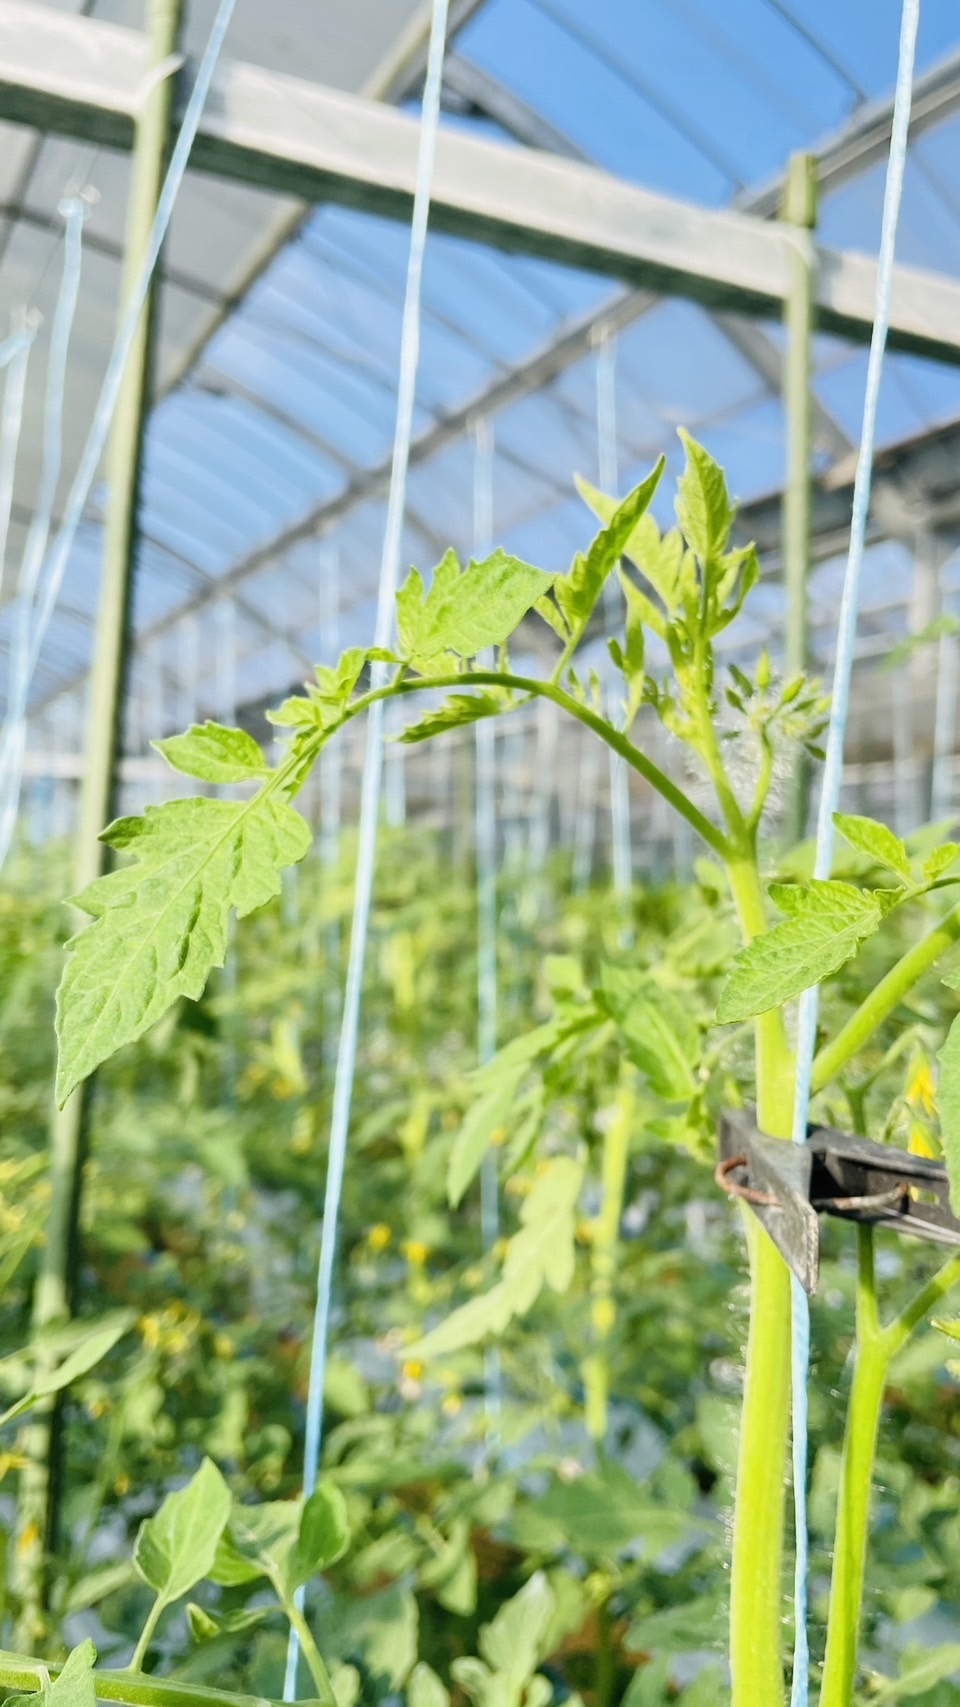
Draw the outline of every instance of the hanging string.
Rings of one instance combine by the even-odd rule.
[[[618,447],[616,405],[616,340],[606,325],[601,332],[596,355],[596,389],[599,486],[605,493],[616,495],[619,486]],[[626,912],[632,885],[632,855],[628,772],[624,760],[608,748],[611,809],[611,836],[614,891],[624,908],[623,946],[629,946],[630,935]],[[616,576],[611,573],[604,584],[604,613],[608,635],[614,635],[622,624],[621,597]],[[616,693],[610,692],[608,710],[611,719],[619,727],[622,717]]]
[[[0,347],[0,370],[9,368],[0,417],[0,608],[2,603],[15,474],[21,434],[28,365],[38,326],[38,320],[28,323],[22,313],[15,318],[21,322]]]
[[[477,879],[477,956],[478,1058],[482,1066],[496,1053],[498,994],[497,961],[497,823],[495,719],[480,719],[475,725],[475,832]],[[481,560],[493,549],[493,466],[494,442],[492,425],[484,418],[476,422],[474,437],[473,554]],[[494,1249],[500,1234],[498,1172],[496,1151],[488,1150],[481,1169],[481,1226],[483,1249],[487,1255]],[[485,1380],[484,1394],[488,1444],[502,1407],[502,1375],[499,1349],[494,1343],[485,1350],[484,1364]]]
[[[338,1056],[335,1075],[316,1302],[312,1342],[305,1439],[304,1495],[310,1497],[318,1478],[336,1239],[356,1062],[362,979],[372,894],[383,761],[384,701],[372,704],[367,721],[353,911]],[[387,514],[380,574],[375,637],[376,647],[389,648],[393,633],[394,607],[399,574],[420,340],[421,283],[439,118],[448,0],[433,0],[428,61],[423,98],[416,182],[402,324],[396,423]],[[292,1701],[296,1692],[300,1641],[291,1627],[284,1684],[284,1701]],[[386,677],[383,665],[372,666],[372,685],[382,685]]]
[[[58,211],[65,222],[63,267],[51,333],[45,394],[40,485],[24,551],[17,590],[14,629],[11,641],[5,742],[0,752],[0,868],[5,863],[14,835],[21,788],[26,738],[26,717],[31,677],[29,662],[30,628],[51,527],[62,462],[64,401],[67,365],[82,270],[82,232],[87,209],[81,197],[70,197],[61,202]]]
[[[116,334],[91,425],[64,508],[63,519],[50,552],[35,621],[23,654],[17,704],[9,709],[0,745],[0,778],[12,777],[12,809],[15,816],[20,784],[14,773],[19,720],[24,716],[37,663],[78,530],[104,454],[123,377],[216,68],[237,0],[221,0],[187,105],[160,194],[147,247]],[[174,57],[155,69],[154,77],[172,74],[180,62]],[[5,852],[0,834],[0,855]]]
[[[324,879],[332,884],[339,867],[343,763],[343,742],[334,740],[322,750],[319,769],[321,796],[318,853]],[[329,664],[335,664],[340,652],[340,559],[338,545],[334,542],[325,547],[322,554],[320,580],[320,621],[323,659]],[[336,1062],[338,1025],[340,1020],[339,978],[341,946],[340,926],[337,917],[331,915],[324,934],[324,1062],[333,1071]]]
[[[386,772],[384,791],[384,802],[386,822],[391,829],[401,829],[406,823],[406,745],[395,740],[387,749],[385,754]],[[402,707],[392,708],[386,721],[393,735],[398,735],[403,726]]]
[[[2,600],[16,464],[19,450],[28,365],[39,322],[36,318],[30,324],[22,313],[15,318],[21,323],[0,347],[0,370],[9,368],[0,420],[0,607]]]
[[[845,730],[847,723],[860,586],[870,495],[879,396],[889,321],[897,227],[907,155],[916,43],[920,8],[919,0],[903,0],[897,79],[878,262],[874,321],[868,364],[861,436],[854,485],[849,550],[839,617],[831,712],[818,813],[814,877],[830,879],[834,834],[833,816],[840,804]],[[793,1469],[796,1533],[795,1601],[795,1640],[791,1707],[808,1707],[809,1665],[807,1580],[809,1564],[806,1491],[808,1422],[807,1389],[810,1349],[809,1302],[798,1281],[792,1276],[792,1345]],[[815,985],[800,997],[793,1141],[806,1142],[820,989]]]
[[[573,892],[582,895],[589,887],[592,876],[594,846],[596,831],[596,796],[599,783],[601,752],[600,743],[591,738],[580,742],[580,753],[578,766],[572,876]]]
[[[946,632],[940,636],[938,644],[935,714],[931,787],[931,819],[935,823],[950,812],[952,798],[952,782],[960,657],[956,633]],[[945,584],[948,569],[956,559],[952,556],[940,568],[941,587]],[[943,607],[945,615],[950,615],[945,597]]]
[[[217,715],[224,724],[232,727],[237,718],[236,608],[230,597],[222,596],[216,602],[214,610],[215,672],[215,691]],[[238,1071],[238,1015],[237,1011],[238,971],[235,920],[231,919],[228,928],[228,942],[220,983],[227,1012],[221,1016],[223,1049],[221,1080],[224,1105],[227,1109],[235,1109]],[[225,1191],[225,1208],[236,1209],[236,1192],[231,1188]],[[218,790],[224,798],[229,797],[229,790]]]

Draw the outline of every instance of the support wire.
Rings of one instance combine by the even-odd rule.
[[[622,946],[629,946],[631,935],[629,921],[632,880],[632,850],[628,770],[623,757],[608,749],[610,790],[612,862],[614,891],[623,911]],[[597,348],[596,363],[598,471],[601,490],[613,496],[617,494],[619,479],[616,403],[616,339],[605,326]],[[610,574],[604,585],[604,614],[608,635],[615,634],[622,624],[622,599],[615,574]],[[612,690],[608,697],[608,714],[617,728],[622,727],[623,719],[616,692]]]
[[[475,725],[475,830],[477,881],[477,964],[478,1056],[481,1067],[496,1053],[498,1022],[497,934],[498,930],[497,869],[496,730],[493,718],[480,718]],[[474,553],[479,559],[488,556],[493,546],[493,428],[484,418],[475,426],[473,514]],[[497,1151],[488,1148],[481,1168],[481,1229],[484,1254],[490,1254],[499,1238],[500,1226]],[[484,1354],[484,1397],[489,1446],[502,1408],[502,1375],[499,1348],[492,1343]]]
[[[364,759],[354,903],[338,1055],[335,1076],[316,1303],[312,1341],[304,1456],[304,1497],[310,1497],[318,1478],[336,1240],[356,1063],[362,979],[372,895],[384,747],[384,701],[378,700],[369,708]],[[381,564],[374,645],[388,649],[393,633],[395,599],[399,574],[420,340],[421,286],[440,107],[448,0],[433,0],[427,72],[423,97],[416,182],[402,324],[396,423],[386,524]],[[296,1695],[299,1649],[298,1635],[290,1628],[283,1700],[290,1702]],[[372,665],[372,684],[379,687],[386,679],[383,665]]]
[[[65,505],[61,524],[49,554],[35,621],[24,650],[17,704],[9,708],[0,744],[0,778],[11,777],[21,721],[26,712],[30,687],[80,523],[105,451],[130,352],[134,344],[149,291],[235,5],[237,0],[219,0],[218,8],[187,105],[160,194],[146,250],[116,334],[91,425]],[[19,777],[14,779],[12,809],[15,816],[19,792]],[[179,62],[172,60],[162,70],[171,75]],[[0,855],[6,853],[0,834]]]
[[[878,262],[875,311],[867,374],[862,429],[854,484],[849,551],[839,616],[831,714],[819,804],[814,877],[829,880],[832,866],[834,831],[833,816],[839,805],[842,782],[844,739],[848,712],[860,586],[870,494],[879,396],[889,319],[896,236],[906,163],[920,0],[903,0],[897,79]],[[809,1695],[809,1663],[807,1578],[809,1563],[806,1489],[808,1418],[807,1395],[810,1349],[809,1303],[796,1278],[792,1277],[792,1344],[793,1470],[796,1532],[795,1598],[795,1638],[791,1707],[807,1707]],[[820,989],[815,985],[800,997],[793,1141],[806,1142]]]
[[[29,662],[30,629],[51,528],[62,463],[64,399],[68,358],[82,270],[82,231],[87,209],[80,197],[68,197],[58,209],[65,222],[63,267],[51,333],[45,393],[40,483],[20,570],[11,643],[6,725],[0,755],[0,869],[5,862],[14,836],[21,787],[26,737],[26,712],[32,673]]]
[[[0,420],[0,607],[2,607],[6,560],[16,467],[22,424],[28,364],[37,329],[37,322],[16,326],[9,337],[0,347],[0,370],[9,368]],[[22,322],[25,317],[20,314],[16,318]]]

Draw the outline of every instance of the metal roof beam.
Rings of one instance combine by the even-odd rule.
[[[715,212],[658,195],[579,163],[445,131],[438,140],[431,218],[435,229],[610,276],[661,294],[683,296],[706,307],[760,316],[779,315],[788,288],[790,236],[777,226],[737,212]],[[246,65],[222,62],[195,145],[193,167],[307,199],[333,201],[404,220],[409,219],[415,184],[419,127],[416,120],[373,102]],[[148,74],[144,39],[139,33],[23,0],[0,0],[0,118],[120,147],[129,147]],[[897,268],[894,280],[889,346],[960,364],[960,283],[912,269]],[[863,255],[819,249],[816,288],[818,328],[864,344],[871,336],[877,264]]]

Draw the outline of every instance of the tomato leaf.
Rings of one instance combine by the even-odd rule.
[[[887,867],[906,879],[910,878],[910,862],[904,843],[885,825],[867,817],[835,813],[832,819],[837,829],[852,848],[863,854],[877,864]]]
[[[185,1487],[167,1497],[156,1514],[141,1525],[134,1548],[134,1562],[140,1575],[155,1592],[162,1607],[172,1604],[207,1576],[213,1567],[219,1543],[230,1515],[231,1497],[224,1479],[210,1459],[205,1458],[199,1470]]]
[[[208,721],[202,725],[192,725],[186,733],[157,740],[152,743],[175,771],[216,784],[225,784],[249,781],[261,781],[270,774],[270,768],[260,747],[252,737],[241,729],[229,728],[212,721]]]
[[[448,652],[461,660],[507,642],[524,615],[554,586],[555,577],[499,550],[482,561],[471,560],[463,571],[454,552],[448,551],[435,569],[429,591],[425,591],[419,571],[413,568],[397,595],[396,605],[401,657],[420,673],[430,673]]]
[[[799,884],[771,885],[770,894],[776,905],[790,917],[755,939],[737,955],[716,1009],[719,1023],[746,1020],[789,1001],[843,966],[878,928],[892,901],[899,898],[901,891],[865,891],[843,882],[831,880]]]
[[[211,968],[224,965],[230,909],[244,917],[279,893],[283,869],[305,857],[312,840],[308,825],[291,807],[263,791],[246,803],[194,797],[147,809],[143,817],[117,819],[100,837],[112,848],[133,855],[133,862],[96,880],[74,901],[96,921],[71,939],[57,1000],[58,1064],[56,1094],[61,1107],[79,1082],[123,1045],[141,1036],[180,997],[199,998]]]

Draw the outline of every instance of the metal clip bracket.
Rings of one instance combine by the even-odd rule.
[[[728,1194],[744,1198],[808,1294],[816,1292],[819,1266],[819,1214],[827,1214],[846,1220],[874,1225],[945,1245],[960,1246],[960,1222],[950,1208],[946,1169],[940,1162],[825,1127],[811,1126],[807,1144],[800,1146],[760,1134],[753,1109],[726,1113],[721,1118],[717,1180]]]

